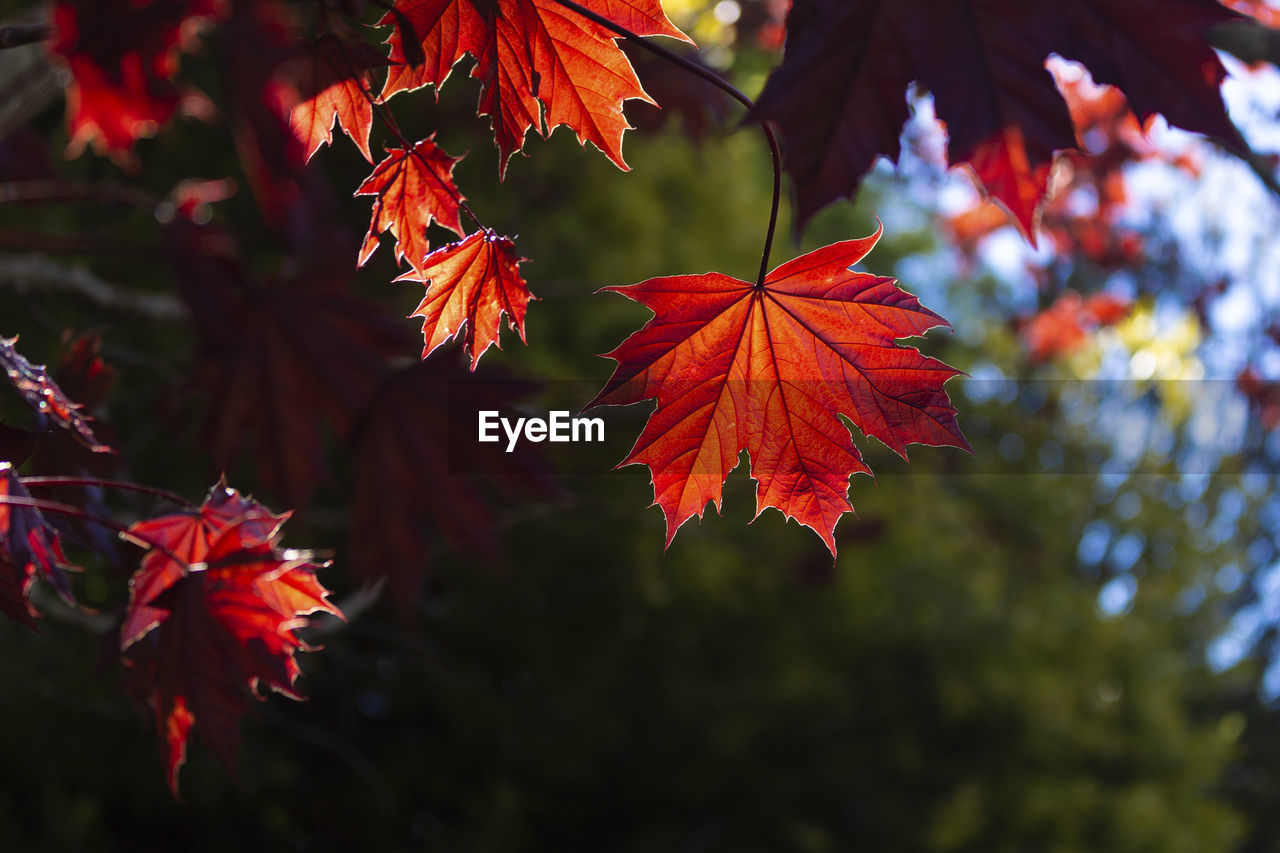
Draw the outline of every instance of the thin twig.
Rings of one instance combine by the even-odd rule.
[[[189,508],[195,506],[175,493],[160,489],[131,482],[67,476],[32,476],[19,478],[25,487],[95,487],[110,488],[150,495]]]
[[[0,203],[40,201],[44,202],[91,201],[106,203],[120,203],[148,211],[154,211],[160,200],[140,187],[117,183],[85,183],[56,179],[1,183],[0,188]]]
[[[54,501],[4,494],[0,494],[0,505],[25,507],[75,518],[116,531],[120,537],[141,547],[158,551],[176,563],[187,573],[192,572],[192,565],[165,545],[131,531],[128,526],[72,505]]]
[[[16,292],[26,294],[38,289],[46,289],[72,292],[109,311],[134,313],[155,320],[180,320],[188,317],[188,312],[181,301],[166,293],[149,293],[128,291],[102,280],[83,268],[63,264],[43,255],[9,255],[0,257],[0,287],[12,287]]]
[[[59,234],[18,229],[0,229],[0,250],[32,250],[59,253],[110,254],[154,254],[160,251],[160,244],[121,239],[114,234]]]

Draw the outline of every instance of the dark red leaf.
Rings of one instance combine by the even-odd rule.
[[[899,133],[908,116],[905,89],[914,80],[933,94],[937,114],[949,130],[949,161],[969,164],[990,194],[1010,210],[1025,232],[1032,236],[1036,206],[1044,194],[1054,152],[1078,147],[1071,119],[1044,61],[1053,53],[1086,65],[1097,82],[1118,86],[1142,121],[1159,112],[1173,125],[1209,136],[1238,149],[1241,139],[1228,119],[1217,87],[1226,73],[1204,38],[1210,26],[1239,17],[1214,0],[1078,0],[1032,4],[1023,0],[942,0],[926,5],[859,0],[796,0],[789,15],[786,55],[759,99],[759,113],[781,127],[788,169],[794,182],[801,225],[838,196],[853,196],[878,156],[899,157]]]
[[[263,687],[298,699],[295,683],[300,671],[294,653],[308,648],[294,633],[311,613],[325,612],[342,617],[313,573],[319,568],[308,555],[278,549],[279,529],[285,519],[219,483],[200,509],[133,525],[130,533],[162,545],[184,558],[185,566],[153,547],[131,582],[131,597],[120,639],[126,662],[146,686],[164,753],[169,784],[175,795],[190,732],[196,728],[218,758],[231,767],[240,741],[240,721],[251,697],[261,699]]]
[[[204,346],[193,380],[208,397],[207,437],[218,468],[228,469],[252,435],[258,486],[281,495],[294,506],[303,505],[323,471],[325,426],[345,437],[354,417],[382,376],[387,357],[407,353],[410,339],[400,323],[378,308],[345,293],[354,269],[342,257],[347,248],[338,241],[292,276],[267,282],[256,281],[243,266],[233,241],[217,230],[179,223],[171,232],[184,296],[191,305]]]
[[[30,588],[38,572],[67,603],[74,603],[71,588],[65,570],[71,567],[63,552],[59,535],[49,524],[39,509],[2,503],[4,497],[30,500],[31,496],[11,464],[0,461],[0,611],[11,619],[36,630],[34,619],[39,615],[29,601]]]
[[[114,453],[113,449],[98,441],[89,425],[90,418],[80,412],[81,404],[71,401],[49,375],[45,367],[28,362],[15,348],[18,337],[8,339],[0,337],[0,365],[14,386],[37,414],[40,419],[49,418],[72,434],[80,444],[94,452],[101,453]]]
[[[306,149],[290,125],[290,116],[298,101],[298,90],[289,79],[288,71],[303,55],[286,5],[273,0],[233,3],[232,12],[222,26],[223,40],[228,48],[220,54],[222,75],[229,90],[227,118],[242,168],[267,227],[278,228],[287,221],[286,213],[301,199]]]
[[[393,603],[403,615],[411,612],[419,596],[428,553],[442,541],[478,554],[491,562],[498,559],[495,509],[518,495],[546,497],[555,493],[539,455],[523,446],[508,455],[495,445],[450,439],[459,436],[474,437],[478,410],[509,410],[534,390],[531,385],[492,371],[467,372],[458,365],[455,353],[441,352],[433,358],[393,372],[378,388],[352,439],[356,450],[351,542],[355,569],[368,579],[387,577]]]

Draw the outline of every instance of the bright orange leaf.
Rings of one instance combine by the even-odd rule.
[[[335,121],[350,138],[368,161],[373,162],[369,141],[372,123],[372,91],[374,71],[389,64],[389,60],[371,47],[330,34],[323,37],[313,44],[303,65],[299,83],[299,101],[291,110],[290,123],[295,133],[305,146],[305,156],[308,161],[321,146],[332,142],[332,129]]]
[[[847,496],[850,474],[870,472],[838,415],[846,416],[866,435],[877,438],[903,457],[907,443],[968,448],[943,385],[959,371],[895,342],[947,323],[890,279],[850,270],[873,248],[881,233],[838,243],[785,263],[768,274],[761,287],[717,273],[657,278],[633,286],[608,288],[651,308],[657,316],[608,355],[619,363],[611,380],[591,404],[628,404],[655,397],[658,405],[624,464],[647,464],[652,472],[656,502],[666,514],[668,545],[679,526],[713,502],[720,510],[723,482],[747,449],[757,487],[757,515],[770,506],[816,531],[835,555],[834,529],[841,515],[852,508]]]
[[[391,59],[400,65],[390,71],[381,97],[445,82],[456,62],[469,52],[477,60],[471,75],[482,82],[478,114],[491,117],[500,154],[499,171],[502,176],[512,153],[521,150],[530,127],[545,137],[561,123],[570,127],[582,143],[591,142],[621,168],[626,169],[621,150],[623,133],[629,126],[621,110],[625,99],[638,99],[652,103],[615,40],[615,34],[550,0],[396,0],[395,10],[411,24],[425,60],[413,65],[397,15],[388,12],[378,24],[396,27],[388,39]],[[689,40],[669,22],[658,0],[584,0],[582,5],[642,36],[661,35]]]
[[[430,250],[425,231],[434,221],[462,236],[463,232],[459,216],[460,203],[465,199],[453,183],[452,170],[462,157],[452,158],[435,144],[433,135],[417,143],[411,151],[400,148],[390,148],[387,156],[354,194],[375,196],[370,226],[360,251],[358,263],[363,266],[379,246],[379,232],[388,231],[396,238],[395,256],[398,261],[408,260],[413,267],[419,267]]]
[[[497,345],[503,314],[525,342],[524,320],[528,302],[533,298],[519,272],[519,263],[524,260],[516,252],[513,241],[490,230],[478,230],[463,240],[444,247],[427,256],[420,271],[409,271],[396,281],[415,281],[427,287],[426,295],[411,316],[423,317],[424,358],[459,332],[465,324],[464,347],[474,370],[481,355],[492,345]]]

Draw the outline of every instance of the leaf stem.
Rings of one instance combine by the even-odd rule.
[[[33,476],[20,478],[25,487],[103,487],[146,494],[187,507],[193,507],[191,503],[175,493],[160,489],[131,482],[66,476]]]
[[[571,10],[659,57],[699,77],[732,97],[744,106],[752,118],[758,123],[768,142],[772,162],[773,180],[771,210],[763,248],[760,267],[755,287],[762,288],[767,270],[779,212],[781,193],[781,159],[779,146],[775,135],[767,121],[758,115],[755,102],[739,90],[709,70],[663,47],[648,40],[572,0],[554,0],[558,5]]]
[[[87,201],[122,204],[148,211],[154,211],[160,202],[147,191],[137,186],[115,183],[85,183],[56,179],[43,179],[0,183],[0,203],[23,202],[54,202]]]
[[[25,507],[76,518],[114,530],[121,537],[142,547],[159,551],[189,573],[193,567],[188,562],[166,546],[130,531],[128,527],[112,520],[89,512],[79,507],[55,501],[4,494],[0,494],[0,505]]]

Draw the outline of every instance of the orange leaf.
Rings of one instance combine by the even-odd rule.
[[[658,405],[624,464],[647,464],[652,472],[656,502],[665,511],[668,545],[679,526],[713,502],[720,510],[723,482],[747,449],[757,484],[757,514],[771,506],[815,530],[835,555],[834,528],[842,513],[852,510],[847,494],[851,473],[871,473],[837,415],[845,415],[866,435],[876,437],[905,458],[907,443],[968,448],[943,385],[960,372],[895,341],[947,323],[890,279],[850,270],[876,244],[879,232],[868,238],[838,243],[797,258],[771,271],[761,287],[717,273],[657,278],[629,287],[608,287],[652,309],[657,316],[608,355],[619,363],[607,385],[590,405],[627,404],[655,397]]]
[[[411,152],[398,148],[389,149],[388,155],[356,191],[354,195],[375,195],[371,223],[357,261],[363,267],[379,245],[378,233],[389,230],[396,240],[396,261],[407,261],[417,269],[430,250],[425,231],[434,221],[462,236],[463,232],[459,217],[459,207],[464,198],[453,183],[452,170],[462,158],[452,158],[435,144],[433,135],[415,144]]]
[[[413,65],[397,15],[388,12],[378,24],[397,27],[389,37],[391,59],[402,65],[390,71],[381,98],[445,81],[456,62],[469,52],[477,60],[471,76],[482,81],[478,114],[491,116],[499,153],[499,174],[503,175],[511,154],[521,149],[530,127],[545,137],[561,123],[570,127],[582,143],[591,142],[622,169],[627,169],[621,153],[622,135],[629,126],[621,110],[625,99],[638,99],[651,103],[611,32],[550,0],[397,0],[394,7],[412,26],[425,61]],[[662,35],[689,41],[666,17],[658,0],[586,0],[581,4],[640,35]]]
[[[519,262],[526,260],[517,255],[513,241],[488,229],[476,231],[463,240],[444,247],[427,256],[420,271],[410,271],[395,280],[418,282],[428,287],[427,294],[411,315],[423,317],[424,357],[456,335],[465,324],[464,348],[470,359],[473,372],[481,355],[492,345],[498,345],[501,320],[505,313],[509,324],[525,342],[524,319],[528,302],[533,298],[519,272]]]
[[[333,35],[328,35],[315,42],[305,63],[300,84],[300,100],[291,110],[290,123],[295,133],[305,146],[305,157],[308,161],[321,146],[332,142],[332,130],[335,120],[369,162],[373,162],[369,141],[372,123],[372,107],[370,102],[374,70],[391,64],[385,56],[363,43],[345,40]]]

